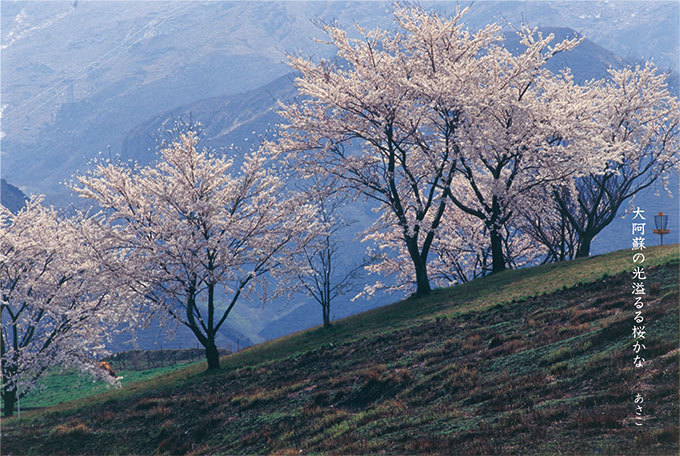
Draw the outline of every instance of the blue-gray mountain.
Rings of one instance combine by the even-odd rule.
[[[200,99],[241,93],[258,87],[287,73],[285,54],[299,52],[305,55],[330,56],[334,49],[312,39],[324,37],[317,23],[336,21],[350,29],[354,21],[366,28],[393,28],[390,2],[311,1],[307,2],[65,2],[4,1],[0,3],[3,64],[1,68],[2,114],[2,175],[32,193],[66,194],[61,182],[99,153],[119,153],[126,132],[153,116]],[[674,0],[649,2],[534,2],[530,1],[474,2],[464,20],[473,29],[492,22],[541,26],[556,25],[569,26],[617,54],[635,59],[654,57],[662,67],[678,68],[678,24],[679,4]],[[422,5],[450,15],[458,5],[454,2],[426,2]]]
[[[1,204],[15,214],[24,206],[27,201],[26,195],[17,187],[9,183],[4,179],[0,179],[0,204]]]

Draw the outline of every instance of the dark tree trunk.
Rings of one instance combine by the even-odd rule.
[[[416,292],[416,296],[423,296],[429,294],[431,290],[427,273],[427,263],[419,259],[415,262],[416,282],[417,287]]]
[[[580,236],[578,249],[575,257],[577,258],[588,257],[590,254],[591,243],[594,237],[592,234],[587,231]]]
[[[9,417],[14,415],[14,411],[17,400],[17,392],[16,388],[10,389],[6,388],[3,395],[3,411],[5,417]]]
[[[18,362],[17,358],[18,348],[18,334],[16,325],[12,325],[13,333],[14,358],[10,360],[5,359],[7,351],[4,331],[0,333],[0,370],[3,378],[9,378],[16,377]],[[13,416],[15,407],[17,400],[17,388],[16,384],[12,386],[4,384],[2,388],[3,412],[5,417]],[[1,312],[0,317],[4,315],[4,312]],[[0,320],[3,325],[5,322]]]
[[[330,302],[327,302],[322,304],[323,317],[323,326],[324,328],[328,328],[331,326],[330,321]]]
[[[422,257],[418,248],[417,239],[413,237],[408,237],[406,241],[407,248],[414,265],[416,278],[416,289],[415,296],[424,296],[430,293],[431,289],[427,273],[427,263]]]
[[[560,231],[560,252],[559,256],[558,261],[564,261],[566,258],[566,240],[565,225],[567,221],[564,214],[562,212],[561,216]]]
[[[492,228],[490,231],[491,244],[492,256],[492,273],[495,273],[503,271],[506,269],[504,253],[503,252],[503,247],[502,238],[500,234],[497,230]]]
[[[219,353],[214,341],[214,337],[209,337],[207,342],[205,346],[205,352],[208,365],[208,370],[215,370],[220,368]]]

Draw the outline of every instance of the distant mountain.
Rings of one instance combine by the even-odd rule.
[[[568,68],[570,69],[575,78],[576,82],[581,83],[587,80],[607,77],[609,68],[619,69],[633,62],[606,49],[586,37],[578,46],[572,50],[557,54],[547,62],[546,67],[553,72],[557,73]],[[544,36],[554,34],[553,44],[567,39],[582,38],[583,35],[568,27],[544,27],[540,29]],[[520,44],[518,34],[509,32],[504,34],[506,48],[514,52],[521,50],[525,47]]]
[[[250,91],[289,72],[285,56],[289,53],[324,57],[333,54],[334,48],[313,40],[324,37],[318,22],[337,22],[353,33],[353,22],[368,28],[394,28],[390,2],[319,1],[307,2],[159,2],[69,2],[1,1],[0,6],[2,64],[2,177],[12,176],[13,181],[34,193],[68,193],[60,183],[99,153],[119,153],[126,133],[153,116],[199,100]],[[474,1],[463,20],[472,30],[490,22],[570,27],[597,43],[631,60],[654,57],[662,67],[678,68],[678,3],[674,1],[636,2],[612,2]],[[450,16],[459,4],[455,2],[423,2],[424,7]]]
[[[5,207],[15,214],[20,211],[28,200],[25,194],[17,187],[9,183],[4,179],[0,179],[0,203]]]
[[[203,130],[202,144],[217,149],[228,148],[234,145],[249,147],[249,144],[259,144],[261,135],[265,135],[282,119],[276,112],[278,100],[289,101],[298,93],[293,83],[294,73],[289,73],[261,87],[239,94],[208,98],[177,107],[157,115],[140,124],[128,132],[123,141],[121,151],[121,159],[131,159],[141,163],[147,163],[155,158],[158,141],[163,138],[165,129],[170,127],[174,119],[186,121],[192,120],[200,122]]]

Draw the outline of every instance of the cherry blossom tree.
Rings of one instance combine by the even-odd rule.
[[[400,232],[394,227],[398,226],[390,212],[385,211],[363,232],[362,241],[369,245],[367,251],[373,262],[365,267],[370,274],[378,275],[386,279],[367,284],[362,291],[353,298],[370,297],[380,290],[390,293],[396,292],[407,293],[413,290],[413,284],[417,283],[411,259]],[[447,206],[441,225],[436,231],[436,235],[433,240],[428,261],[428,279],[435,287],[450,286],[458,281],[452,277],[456,275],[442,260],[439,249],[444,224],[449,220],[451,206]],[[460,240],[453,232],[445,241],[455,242]],[[459,253],[461,245],[452,243],[449,248]],[[421,237],[420,244],[426,240]],[[459,258],[462,263],[467,259]]]
[[[133,167],[108,162],[99,164],[87,175],[79,177],[74,189],[83,197],[96,201],[107,216],[106,223],[101,225],[111,246],[121,253],[120,260],[105,265],[128,288],[148,302],[151,310],[160,311],[189,328],[204,347],[209,370],[220,368],[215,337],[241,296],[266,291],[265,281],[277,278],[277,274],[315,233],[314,208],[304,202],[300,194],[286,190],[285,181],[273,169],[270,158],[261,149],[244,155],[240,167],[234,166],[234,160],[198,148],[198,136],[195,130],[188,130],[161,149],[159,162],[155,166]]]
[[[503,234],[515,232],[506,226],[523,197],[537,187],[563,179],[595,164],[596,159],[573,160],[577,143],[584,138],[584,125],[593,120],[585,102],[589,89],[575,85],[569,75],[554,76],[543,67],[551,56],[578,45],[578,38],[551,45],[553,38],[525,28],[518,30],[524,50],[515,55],[504,48],[500,26],[492,24],[472,33],[461,22],[464,12],[459,9],[453,17],[443,17],[416,7],[396,5],[394,13],[398,31],[393,33],[379,29],[368,31],[358,28],[361,39],[350,39],[344,30],[330,25],[324,28],[337,52],[335,60],[316,63],[301,57],[290,57],[291,65],[302,74],[296,81],[301,100],[282,106],[279,140],[268,147],[294,159],[311,172],[329,173],[345,181],[348,186],[378,203],[385,214],[371,236],[375,242],[383,232],[386,247],[395,240],[386,223],[399,233],[413,268],[417,294],[429,293],[428,258],[449,203],[485,224],[492,255],[492,271],[501,271],[507,266],[503,253]],[[460,195],[473,193],[474,198],[465,200]],[[455,176],[464,178],[454,187]]]
[[[568,72],[556,76],[543,68],[544,63],[558,52],[571,48],[578,43],[576,39],[561,42],[552,48],[549,44],[552,38],[523,29],[520,39],[526,49],[516,56],[503,49],[496,49],[487,74],[488,80],[479,84],[482,88],[475,96],[476,103],[469,109],[471,121],[466,124],[464,146],[458,161],[458,170],[470,192],[460,192],[452,187],[449,195],[454,204],[461,210],[482,220],[489,235],[492,259],[492,272],[503,271],[507,266],[503,250],[503,231],[511,232],[510,220],[530,204],[548,205],[550,200],[538,201],[531,196],[542,189],[602,167],[607,158],[604,154],[582,154],[584,147],[596,147],[597,137],[590,136],[599,106],[593,93],[595,84],[576,85]],[[458,196],[462,194],[475,196],[464,201]]]
[[[522,231],[532,238],[535,245],[543,246],[546,250],[544,262],[562,261],[575,258],[577,249],[578,237],[555,201],[553,191],[565,192],[569,187],[567,181],[564,185],[539,189],[529,197],[525,199],[525,205],[517,210],[517,215],[521,219],[518,223]],[[565,193],[564,198],[570,197]]]
[[[451,284],[462,283],[483,276],[492,272],[492,249],[489,243],[489,234],[487,226],[482,220],[456,208],[452,208],[453,216],[444,218],[438,237],[434,251],[438,257],[437,274]],[[510,221],[504,225],[498,234],[501,240],[501,248],[505,264],[512,268],[517,268],[528,265],[539,263],[545,255],[545,247],[534,242],[532,238],[520,228],[516,227],[514,216]]]
[[[431,281],[437,286],[442,287],[463,283],[490,273],[492,268],[491,249],[488,240],[489,234],[483,221],[459,209],[454,205],[448,205],[433,242],[428,269]],[[364,233],[363,241],[368,242],[375,246],[372,250],[378,259],[366,268],[372,273],[390,277],[390,281],[386,282],[380,281],[366,286],[358,296],[371,295],[378,290],[406,292],[411,288],[414,281],[412,268],[408,268],[409,258],[397,233],[393,228],[394,224],[387,219],[390,213],[382,213],[380,218]],[[537,243],[520,229],[514,227],[514,218],[499,232],[502,242],[502,249],[505,263],[514,268],[539,262],[545,255],[545,247]],[[461,193],[458,197],[465,201],[475,196],[465,197]],[[457,176],[451,186],[456,189]]]
[[[316,63],[306,59],[290,57],[291,65],[302,74],[296,81],[301,98],[299,102],[282,106],[281,116],[287,121],[280,126],[278,141],[268,146],[296,160],[299,166],[314,172],[337,176],[356,192],[370,198],[391,215],[387,218],[405,246],[414,274],[417,295],[427,294],[431,289],[427,269],[429,253],[448,201],[447,196],[460,147],[457,136],[462,120],[462,102],[471,94],[469,80],[474,78],[479,66],[479,58],[498,37],[499,26],[491,25],[473,34],[464,29],[460,22],[463,12],[459,10],[454,18],[443,19],[414,8],[396,6],[394,16],[403,33],[391,33],[378,29],[370,31],[359,29],[362,39],[350,39],[343,29],[329,25],[324,28],[337,50],[337,60]],[[437,72],[441,59],[446,57],[451,60],[446,73]],[[445,56],[439,52],[444,47],[449,51]]]
[[[589,256],[592,239],[612,222],[623,203],[660,180],[667,188],[667,179],[678,163],[678,148],[680,144],[680,102],[669,93],[665,76],[658,73],[653,64],[649,63],[644,66],[610,71],[609,78],[598,87],[597,94],[601,108],[593,128],[589,130],[591,136],[599,138],[599,143],[591,142],[581,155],[604,155],[610,158],[601,168],[557,186],[541,197],[553,200],[555,205],[527,214],[529,229],[536,239],[550,249],[554,258],[558,260]]]
[[[78,221],[60,216],[54,208],[43,206],[41,198],[33,198],[15,216],[0,205],[0,281],[1,289],[0,316],[2,327],[0,334],[0,358],[2,377],[2,397],[5,416],[12,416],[17,402],[33,388],[42,374],[52,367],[74,367],[112,383],[116,381],[97,367],[96,358],[107,353],[105,345],[120,322],[127,321],[134,316],[133,307],[118,293],[112,293],[108,276],[101,268],[85,238],[96,239],[95,225],[92,219],[82,218]]]

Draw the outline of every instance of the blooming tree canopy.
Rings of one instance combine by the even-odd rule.
[[[594,127],[588,130],[591,137],[598,140],[584,144],[580,157],[601,156],[608,159],[599,168],[554,187],[544,198],[555,202],[552,207],[541,206],[542,210],[528,214],[529,230],[536,239],[548,247],[556,259],[566,259],[589,256],[592,239],[613,220],[623,202],[660,180],[665,188],[670,172],[678,165],[680,140],[680,102],[669,93],[665,75],[659,74],[652,63],[646,65],[609,71],[609,78],[600,82],[594,91],[599,109],[596,114]]]
[[[97,367],[96,358],[106,353],[105,343],[119,324],[132,316],[132,307],[123,307],[125,300],[117,293],[112,293],[110,281],[85,239],[95,239],[96,233],[94,221],[85,217],[79,221],[62,217],[53,207],[44,207],[40,198],[33,198],[15,216],[0,205],[0,280],[1,290],[0,315],[2,326],[0,333],[0,362],[2,366],[2,396],[5,415],[12,415],[16,401],[29,392],[41,375],[49,368],[69,366],[78,368],[110,382],[115,381]]]
[[[428,260],[449,204],[482,221],[490,239],[494,272],[505,268],[502,232],[511,232],[505,225],[522,199],[534,187],[559,180],[593,164],[591,160],[573,160],[577,142],[584,138],[585,125],[592,121],[591,110],[584,110],[588,89],[575,85],[568,74],[556,76],[544,69],[545,62],[555,54],[579,44],[577,38],[551,45],[553,35],[544,37],[536,31],[523,28],[519,32],[524,49],[517,55],[505,49],[500,27],[494,23],[472,33],[461,22],[464,12],[459,9],[453,17],[442,17],[413,6],[396,6],[394,11],[398,32],[359,29],[361,39],[351,39],[343,29],[329,25],[324,28],[337,51],[336,60],[315,62],[301,57],[290,57],[291,65],[302,74],[296,81],[301,100],[281,107],[285,122],[280,125],[278,141],[267,146],[297,161],[304,169],[336,176],[353,190],[375,200],[385,213],[370,239],[392,246],[396,230],[412,264],[417,294],[429,293]]]
[[[160,160],[155,166],[129,167],[111,163],[99,164],[87,175],[79,177],[75,190],[82,196],[96,201],[108,218],[101,227],[106,233],[106,248],[117,250],[120,260],[105,264],[122,284],[144,298],[153,309],[162,311],[190,329],[205,349],[209,369],[220,368],[215,337],[241,295],[251,293],[268,278],[275,277],[281,266],[285,266],[315,232],[314,209],[305,203],[300,195],[286,190],[284,180],[276,174],[263,150],[245,154],[240,167],[235,167],[234,160],[198,148],[198,135],[190,129],[160,150]]]
[[[601,168],[606,159],[602,154],[581,155],[586,143],[590,148],[598,138],[589,135],[594,126],[598,107],[590,84],[582,86],[575,84],[569,72],[556,75],[544,68],[545,62],[560,51],[571,49],[579,42],[576,38],[550,46],[552,36],[542,37],[540,33],[523,28],[520,32],[521,43],[525,48],[516,55],[501,47],[494,47],[487,56],[488,66],[476,85],[478,89],[467,111],[462,150],[458,157],[457,169],[468,191],[464,192],[452,187],[449,196],[459,209],[483,221],[489,234],[493,272],[506,269],[506,258],[503,252],[503,231],[508,232],[510,220],[520,209],[538,201],[532,198],[534,193],[555,183]],[[460,195],[473,196],[465,201]]]
[[[303,58],[291,58],[291,65],[303,74],[296,81],[302,101],[282,107],[281,114],[287,122],[280,126],[278,142],[269,146],[297,160],[299,166],[314,172],[334,175],[358,192],[378,202],[382,209],[390,212],[389,221],[398,232],[412,264],[418,295],[431,291],[427,271],[428,256],[438,227],[447,205],[447,194],[455,168],[455,160],[459,150],[457,135],[460,122],[460,109],[445,99],[452,93],[468,93],[467,79],[473,77],[478,66],[478,57],[497,38],[498,26],[492,25],[472,35],[460,25],[461,11],[452,19],[441,19],[425,24],[427,14],[418,9],[397,7],[394,14],[403,33],[394,34],[380,29],[369,31],[359,30],[362,39],[350,39],[345,31],[335,26],[326,26],[325,30],[337,51],[337,61],[313,62]],[[445,76],[427,69],[432,65],[437,66],[439,56],[429,53],[442,40],[447,42],[456,63],[456,73]],[[435,86],[442,91],[438,100],[430,91]]]

